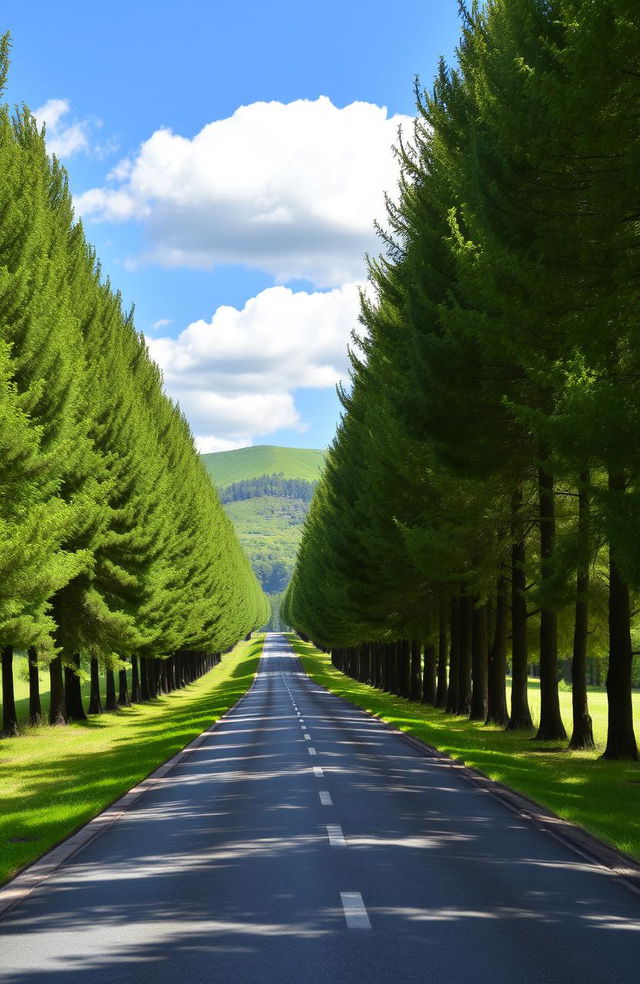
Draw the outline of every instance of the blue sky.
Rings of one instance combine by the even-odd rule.
[[[430,85],[440,54],[451,60],[459,30],[456,0],[409,0],[403,4],[356,0],[309,5],[298,2],[157,2],[112,0],[107,6],[64,0],[59,2],[4,3],[0,30],[10,30],[14,41],[7,100],[26,103],[46,121],[50,146],[66,164],[77,205],[106,272],[129,304],[135,303],[137,324],[164,371],[168,392],[182,404],[203,451],[259,442],[319,448],[331,441],[339,412],[334,382],[345,373],[348,332],[357,326],[357,286],[364,281],[363,252],[376,249],[372,220],[382,217],[382,192],[393,189],[396,171],[390,150],[398,125],[411,125],[414,75]]]

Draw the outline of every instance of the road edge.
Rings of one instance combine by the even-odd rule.
[[[106,808],[72,834],[65,838],[35,861],[25,867],[0,888],[0,920],[81,850],[100,836],[130,810],[145,793],[154,788],[182,763],[184,757],[197,748],[253,690],[259,675],[264,655],[264,644],[253,680],[245,693],[205,730]]]
[[[630,856],[608,844],[579,825],[560,817],[548,808],[497,780],[492,779],[475,767],[469,766],[424,741],[393,726],[378,714],[365,709],[318,683],[305,669],[298,654],[295,654],[302,671],[312,683],[353,708],[378,721],[389,731],[402,739],[427,757],[443,760],[458,772],[464,779],[493,796],[523,819],[527,819],[543,831],[562,843],[591,864],[599,867],[618,879],[634,894],[640,895],[640,863]]]

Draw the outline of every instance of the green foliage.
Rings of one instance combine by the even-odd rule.
[[[286,478],[282,474],[265,475],[250,479],[241,480],[223,488],[218,488],[219,497],[222,504],[267,496],[295,499],[310,503],[317,483],[297,478]]]
[[[418,92],[414,133],[399,142],[400,193],[389,200],[384,255],[370,261],[370,288],[362,303],[362,330],[354,340],[351,389],[341,395],[345,411],[310,509],[294,574],[283,605],[283,618],[326,649],[349,650],[403,640],[441,642],[450,659],[455,708],[467,714],[467,699],[458,699],[459,688],[484,687],[492,642],[485,634],[473,681],[468,671],[473,631],[459,611],[492,613],[510,578],[511,631],[498,634],[503,667],[506,639],[511,638],[515,699],[526,702],[527,622],[538,629],[531,660],[540,665],[542,708],[539,736],[565,737],[558,699],[558,659],[572,646],[576,672],[574,730],[587,720],[585,674],[590,640],[597,659],[603,624],[607,627],[609,719],[607,757],[637,757],[632,715],[632,598],[640,589],[640,479],[639,300],[637,279],[640,139],[632,109],[640,97],[640,23],[632,0],[557,0],[489,0],[467,8],[454,66],[442,64],[431,91]],[[527,727],[528,709],[516,710],[514,727]]]
[[[43,134],[25,106],[12,115],[7,106],[0,106],[0,582],[0,647],[4,651],[5,731],[16,729],[11,697],[11,649],[30,647],[40,662],[51,666],[51,721],[66,720],[74,676],[87,672],[81,661],[97,657],[110,666],[113,657],[166,658],[178,653],[220,653],[266,620],[268,605],[211,483],[180,410],[163,393],[161,376],[118,293],[101,278],[99,265],[73,212],[66,173],[56,160],[48,158]],[[0,41],[0,87],[6,75],[8,38]],[[63,692],[62,665],[73,666],[73,672]],[[73,713],[82,717],[79,690]]]

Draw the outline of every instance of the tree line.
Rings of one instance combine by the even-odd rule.
[[[17,733],[13,664],[15,651],[28,653],[31,722],[40,721],[39,670],[48,669],[50,681],[50,723],[85,717],[80,683],[85,675],[91,678],[90,714],[102,710],[100,675],[104,673],[107,710],[181,686],[209,668],[234,643],[267,619],[269,608],[196,451],[187,423],[180,411],[163,393],[161,376],[118,293],[101,274],[100,265],[79,221],[75,221],[65,169],[46,152],[45,136],[25,106],[12,113],[6,105],[0,106],[0,636],[4,735]],[[0,38],[0,94],[4,89],[8,66],[9,36]]]
[[[292,498],[307,502],[311,501],[317,483],[295,478],[285,478],[284,473],[275,473],[254,478],[240,480],[218,490],[220,501],[224,504],[235,501],[241,501],[264,496]]]
[[[640,586],[640,330],[639,305],[640,23],[633,0],[491,0],[462,7],[462,32],[454,66],[441,65],[429,92],[416,87],[417,115],[413,134],[398,141],[401,178],[398,197],[388,201],[383,255],[370,261],[370,284],[362,299],[362,337],[354,337],[351,387],[341,393],[344,413],[311,508],[283,614],[284,620],[332,654],[337,665],[361,680],[477,720],[523,730],[532,729],[527,686],[530,663],[539,666],[541,705],[538,740],[565,739],[558,697],[559,653],[570,654],[573,697],[571,748],[594,747],[586,686],[590,652],[607,658],[608,734],[604,758],[638,758],[632,711],[632,664],[640,626],[636,612]]]

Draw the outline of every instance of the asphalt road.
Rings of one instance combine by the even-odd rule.
[[[0,921],[0,980],[9,984],[108,984],[210,984],[315,984],[319,982],[427,982],[431,984],[512,984],[637,981],[640,963],[640,897],[464,779],[448,764],[421,754],[383,726],[319,688],[301,672],[283,637],[271,634],[254,689],[167,778]]]

